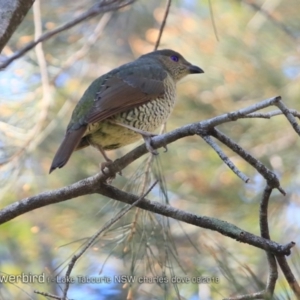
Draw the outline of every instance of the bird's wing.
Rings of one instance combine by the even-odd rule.
[[[160,78],[156,79],[149,78],[148,76],[144,77],[139,77],[135,75],[130,75],[125,78],[121,78],[117,76],[110,77],[102,84],[101,89],[97,94],[95,100],[93,107],[90,110],[85,119],[86,123],[93,123],[102,121],[118,113],[120,113],[132,108],[139,106],[164,95],[165,91],[164,82]],[[167,76],[166,72],[164,76]]]

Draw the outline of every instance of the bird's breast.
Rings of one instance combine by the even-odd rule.
[[[144,104],[136,107],[127,111],[121,113],[115,116],[115,121],[126,124],[144,131],[152,132],[164,123],[166,122],[171,113],[173,109],[175,104],[176,94],[175,84],[172,82],[166,85],[165,94]]]

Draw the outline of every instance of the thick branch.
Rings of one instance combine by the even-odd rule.
[[[137,206],[143,209],[156,213],[200,227],[210,229],[241,242],[275,253],[280,252],[289,255],[291,243],[284,246],[257,236],[245,231],[230,223],[214,218],[192,214],[170,206],[161,204],[155,201],[149,201],[148,199],[144,199],[144,201]],[[119,201],[131,204],[139,198],[138,196],[124,192],[112,186],[104,185],[98,188],[101,194]]]
[[[0,53],[6,44],[20,24],[28,12],[35,0],[0,0]]]
[[[139,199],[138,196],[124,192],[114,187],[103,183],[103,174],[99,174],[80,181],[67,187],[52,191],[42,193],[36,196],[30,197],[12,204],[4,209],[0,213],[0,224],[5,222],[19,215],[37,208],[71,199],[86,194],[98,193],[122,202],[130,204]],[[145,200],[137,205],[137,207],[191,224],[201,227],[217,231],[238,241],[250,244],[256,247],[281,255],[290,255],[290,244],[284,246],[249,233],[229,223],[213,218],[205,217],[186,212],[175,208],[145,199]]]

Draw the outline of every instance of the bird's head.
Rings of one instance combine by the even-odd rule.
[[[167,49],[163,49],[165,50],[158,50],[147,54],[142,56],[142,57],[146,57],[155,59],[162,63],[163,65],[174,80],[177,81],[190,74],[194,74],[205,73],[202,69],[197,66],[193,65],[186,60],[182,55],[175,51]]]

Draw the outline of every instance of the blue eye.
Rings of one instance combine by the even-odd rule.
[[[174,55],[173,55],[170,57],[173,61],[178,62],[179,60],[178,56]]]

